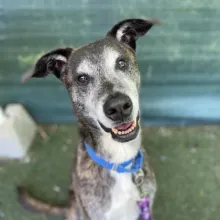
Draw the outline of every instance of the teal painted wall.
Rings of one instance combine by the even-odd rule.
[[[220,121],[220,18],[220,0],[214,0],[135,0],[108,1],[100,0],[56,0],[52,1],[36,0],[2,0],[0,4],[0,50],[1,54],[0,65],[0,104],[4,105],[10,102],[20,102],[24,104],[38,122],[52,123],[71,123],[74,119],[69,98],[63,86],[52,76],[42,80],[35,79],[24,85],[19,84],[21,75],[30,68],[34,59],[40,54],[54,48],[69,45],[76,47],[103,37],[114,24],[123,19],[132,17],[159,18],[163,21],[162,25],[153,28],[146,37],[142,38],[138,41],[137,56],[142,76],[141,102],[142,116],[146,124],[162,124],[215,123]]]

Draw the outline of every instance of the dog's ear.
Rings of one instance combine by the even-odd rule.
[[[38,78],[45,77],[50,74],[52,73],[58,78],[60,78],[61,73],[65,71],[66,69],[67,62],[73,50],[72,48],[63,48],[61,49],[57,49],[50,52],[42,56],[36,63],[33,69],[29,72],[23,75],[22,80],[22,82],[26,82],[29,78],[34,77]]]
[[[117,39],[118,41],[126,43],[128,45],[135,50],[136,48],[136,41],[138,38],[139,37],[145,35],[151,28],[154,24],[158,24],[161,22],[157,19],[153,20],[133,19],[129,19],[121,21],[117,24],[107,33],[107,37],[113,37]]]

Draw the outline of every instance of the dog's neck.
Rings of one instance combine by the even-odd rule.
[[[135,157],[137,154],[141,146],[141,133],[139,130],[139,133],[137,137],[133,140],[128,142],[123,143],[116,141],[112,138],[111,134],[108,133],[104,134],[99,134],[98,136],[96,132],[96,134],[90,133],[83,137],[83,142],[86,142],[96,151],[97,155],[101,156],[104,159],[110,162],[115,163],[122,163]]]
[[[122,143],[119,142],[112,139],[111,135],[107,134],[100,138],[100,149],[104,155],[103,156],[108,160],[114,163],[122,163],[133,158],[137,155],[139,148],[140,150],[141,142],[141,138],[140,134],[133,140],[128,142]]]

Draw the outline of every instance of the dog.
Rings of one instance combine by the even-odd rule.
[[[135,220],[139,219],[146,220],[152,219],[152,211],[156,190],[156,181],[154,173],[150,167],[147,159],[143,160],[144,156],[144,150],[141,146],[141,134],[139,100],[140,76],[135,54],[137,38],[146,34],[155,24],[161,23],[158,20],[125,19],[118,23],[107,33],[106,37],[77,49],[71,48],[63,48],[54,50],[42,56],[37,62],[32,72],[24,77],[25,81],[32,77],[41,78],[53,73],[62,82],[67,89],[73,105],[73,109],[77,120],[80,138],[76,152],[76,160],[74,161],[69,194],[69,203],[65,208],[45,203],[32,197],[23,186],[18,186],[18,197],[21,204],[32,210],[48,214],[58,215],[63,214],[67,220]]]

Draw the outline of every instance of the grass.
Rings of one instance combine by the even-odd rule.
[[[220,213],[220,162],[219,158],[220,152],[220,127],[216,126],[207,126],[205,127],[197,127],[183,128],[173,127],[147,128],[143,129],[143,144],[147,149],[153,167],[155,171],[158,185],[158,190],[154,210],[155,219],[160,220],[192,220],[196,219],[205,220],[218,220]],[[77,134],[75,126],[57,126],[45,126],[44,128],[49,138],[43,139],[38,135],[29,153],[29,157],[21,161],[0,161],[0,219],[7,220],[39,220],[62,219],[31,213],[21,208],[16,199],[15,186],[22,183],[27,186],[37,196],[46,200],[61,203],[65,203],[67,194],[68,180],[73,149],[77,141]]]

